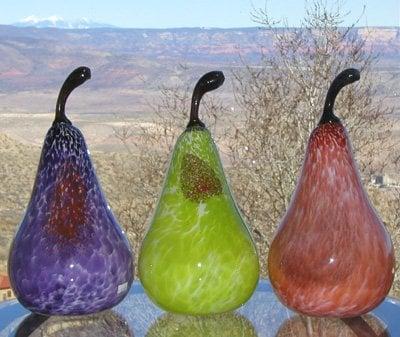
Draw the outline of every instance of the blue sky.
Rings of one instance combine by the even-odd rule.
[[[257,25],[251,20],[250,14],[253,8],[265,7],[265,0],[153,0],[115,0],[111,1],[91,0],[0,0],[0,24],[9,24],[31,15],[42,17],[57,15],[69,20],[85,17],[98,22],[108,23],[123,27],[161,28],[180,27],[244,27]],[[399,26],[400,0],[344,0],[343,10],[351,12],[344,24],[348,24],[354,21],[361,14],[363,6],[366,5],[366,11],[359,24],[373,26]],[[275,18],[287,18],[289,25],[296,26],[304,13],[305,1],[301,0],[268,0],[267,7]],[[337,1],[325,0],[329,5]]]

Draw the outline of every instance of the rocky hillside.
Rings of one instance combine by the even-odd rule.
[[[29,147],[17,142],[4,134],[0,134],[0,179],[1,183],[0,192],[0,226],[1,230],[0,241],[0,273],[5,271],[5,260],[8,254],[8,247],[16,226],[24,210],[24,205],[28,202],[29,194],[27,191],[31,188],[35,172],[35,162],[38,162],[39,149]]]

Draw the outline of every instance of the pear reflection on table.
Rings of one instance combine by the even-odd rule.
[[[162,316],[150,327],[145,337],[216,337],[257,337],[256,331],[251,322],[243,316],[234,312],[229,312],[229,313],[201,316],[188,316],[169,313]]]
[[[82,316],[44,316],[36,314],[29,315],[19,326],[14,337],[134,337],[126,321],[116,313],[111,311],[106,311],[97,314]]]
[[[275,337],[339,337],[390,337],[383,324],[375,317],[371,315],[367,315],[351,318],[340,319],[336,318],[314,318],[297,315],[285,321],[284,321]]]

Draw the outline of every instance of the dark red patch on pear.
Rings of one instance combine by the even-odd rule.
[[[205,161],[194,155],[186,152],[183,157],[181,168],[181,186],[184,196],[190,200],[196,202],[203,201],[213,196],[220,195],[222,192],[222,186],[221,182],[214,171]]]
[[[81,175],[74,169],[72,164],[64,166],[64,169],[60,169],[60,175],[56,182],[55,191],[53,198],[52,204],[49,211],[51,214],[49,225],[50,225],[49,231],[58,235],[67,240],[72,240],[77,238],[82,229],[81,227],[85,224],[86,204],[87,187]]]

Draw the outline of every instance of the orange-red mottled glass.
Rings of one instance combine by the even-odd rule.
[[[362,184],[352,153],[350,142],[345,129],[336,116],[323,116],[318,126],[311,134],[301,174],[290,204],[271,245],[268,260],[270,280],[280,300],[287,306],[301,313],[313,316],[354,317],[370,311],[384,299],[391,287],[394,275],[394,251],[389,235],[370,202]]]

